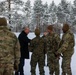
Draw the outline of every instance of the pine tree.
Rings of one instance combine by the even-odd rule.
[[[57,16],[58,18],[58,22],[62,23],[66,22],[70,15],[70,11],[71,7],[70,8],[70,3],[65,0],[61,0],[61,2],[58,6]]]
[[[55,4],[53,0],[49,7],[49,21],[48,19],[50,25],[51,24],[55,24],[53,23],[57,22],[57,18],[56,14],[57,10],[57,6]]]
[[[12,19],[15,19],[13,18],[13,14],[15,13],[16,10],[18,12],[18,11],[21,11],[20,6],[22,6],[23,5],[23,2],[21,0],[6,0],[1,2],[2,5],[2,7],[0,12],[3,12],[0,14],[8,18],[7,19],[8,19],[9,25],[11,25],[12,24],[12,22],[11,23]],[[16,20],[15,21],[16,21]],[[16,22],[17,23],[17,22]],[[13,27],[13,26],[12,27]]]
[[[5,12],[5,3],[4,2],[0,2],[0,14],[2,14],[2,12]]]
[[[33,8],[33,25],[34,23],[35,27],[39,27],[40,29],[41,22],[40,24],[41,19],[43,16],[43,14],[44,10],[43,5],[41,0],[35,0]]]
[[[47,2],[43,5],[44,11],[43,16],[41,21],[43,26],[42,31],[44,32],[45,31],[48,24],[48,20],[49,16],[48,6]]]
[[[73,10],[72,19],[72,24],[76,29],[76,0],[74,0],[72,10]]]
[[[73,4],[76,8],[76,0],[74,0],[73,3]]]
[[[31,27],[31,5],[30,0],[27,0],[27,2],[25,2],[25,4],[23,8],[24,16],[25,14],[25,20],[24,18],[25,22],[25,25]]]

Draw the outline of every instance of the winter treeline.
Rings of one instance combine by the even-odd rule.
[[[44,5],[41,0],[36,0],[34,1],[34,5],[32,7],[31,4],[31,0],[26,0],[28,1],[24,2],[21,0],[3,0],[5,1],[0,1],[0,16],[5,16],[8,20],[8,24],[10,27],[12,31],[17,31],[15,32],[21,31],[21,29],[25,26],[29,26],[32,32],[36,27],[37,27],[41,29],[42,32],[46,30],[47,25],[52,24],[54,25],[55,29],[55,30],[60,31],[61,28],[63,23],[66,22],[70,24],[70,26],[75,33],[76,27],[76,0],[74,0],[73,4],[70,2],[66,0],[61,0],[61,1],[57,6],[54,2],[53,0],[52,3],[51,2],[49,6],[47,3],[47,1]]]

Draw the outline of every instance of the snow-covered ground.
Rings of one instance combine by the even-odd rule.
[[[72,68],[72,75],[76,75],[76,44],[74,48],[74,53],[72,57],[71,68]],[[30,73],[30,59],[31,59],[31,53],[30,53],[30,59],[25,59],[24,73],[25,73],[25,75],[31,75],[31,73]],[[45,70],[45,75],[49,75],[49,70],[48,67],[44,67]],[[34,33],[29,33],[28,37],[31,39],[35,37]],[[38,69],[38,64],[36,68],[36,75],[39,75],[39,69]],[[60,75],[61,75],[61,71],[63,71],[61,70],[61,62],[62,62],[62,59],[60,58]],[[15,33],[18,38],[19,33]],[[76,35],[75,35],[75,43],[76,43]],[[46,62],[46,63],[48,63]],[[45,60],[46,61],[46,60]]]

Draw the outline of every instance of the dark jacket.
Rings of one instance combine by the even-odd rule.
[[[20,48],[21,54],[21,58],[29,59],[29,55],[28,44],[30,41],[30,40],[27,36],[27,34],[23,31],[22,31],[19,36],[18,38],[20,43]]]

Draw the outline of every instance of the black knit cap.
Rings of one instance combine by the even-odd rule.
[[[5,17],[0,17],[0,26],[7,26],[7,21]]]
[[[69,24],[68,23],[64,23],[63,26],[66,30],[69,30]]]

